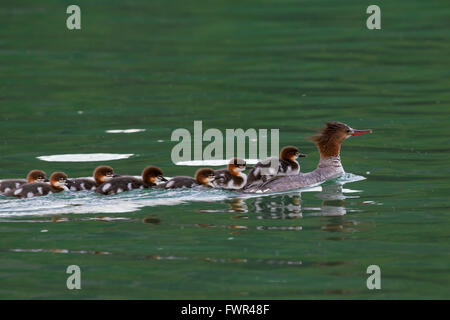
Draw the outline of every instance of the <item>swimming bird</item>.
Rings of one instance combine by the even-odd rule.
[[[226,169],[216,170],[214,171],[215,175],[215,179],[213,184],[215,188],[234,189],[239,189],[243,188],[246,184],[247,180],[247,175],[243,172],[246,168],[246,164],[245,160],[237,158],[232,158],[228,164]]]
[[[0,181],[0,193],[6,193],[10,191],[18,189],[21,186],[27,183],[40,182],[44,182],[48,181],[45,172],[41,170],[33,170],[28,173],[26,181],[25,179],[7,179]]]
[[[279,159],[269,158],[257,163],[249,172],[246,187],[247,188],[255,184],[259,184],[266,181],[275,176],[290,175],[297,175],[300,171],[300,165],[296,159],[299,157],[306,157],[306,155],[299,152],[298,148],[294,146],[286,146],[281,150]]]
[[[125,191],[129,191],[135,189],[140,189],[156,187],[157,183],[168,180],[163,177],[163,172],[159,168],[152,166],[147,166],[142,172],[141,179],[131,176],[122,176],[113,178],[101,184],[96,188],[96,192],[101,194],[108,195],[120,193]]]
[[[54,193],[58,193],[64,191],[66,188],[67,175],[62,172],[54,172],[50,178],[50,184],[41,182],[28,183],[21,186],[17,190],[12,190],[4,194],[4,195],[8,197],[29,198],[37,196],[43,196]]]
[[[159,185],[158,184],[157,188],[171,189],[178,188],[191,188],[196,186],[203,185],[211,187],[215,187],[212,183],[215,179],[215,174],[213,170],[208,168],[203,168],[196,171],[195,178],[184,176],[178,176],[174,177],[167,182]]]
[[[372,132],[372,130],[356,130],[345,124],[340,122],[326,122],[326,124],[318,133],[310,138],[316,145],[320,154],[320,160],[316,169],[307,173],[300,173],[297,175],[275,177],[262,184],[247,189],[243,192],[250,193],[280,192],[323,183],[327,180],[338,177],[345,173],[340,160],[340,151],[342,142],[350,137]]]
[[[103,165],[96,168],[93,173],[93,179],[89,178],[85,178],[69,179],[67,182],[67,186],[70,191],[78,191],[87,190],[94,191],[101,184],[108,181],[113,178],[118,177],[120,175],[115,175],[112,167]]]

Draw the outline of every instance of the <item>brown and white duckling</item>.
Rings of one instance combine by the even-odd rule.
[[[199,185],[203,185],[213,187],[212,183],[215,179],[215,175],[213,170],[208,168],[204,168],[197,170],[194,178],[186,176],[178,176],[174,177],[167,182],[156,187],[161,188],[170,189],[179,188],[191,188]]]
[[[239,189],[243,188],[246,184],[247,180],[247,175],[242,172],[246,169],[246,164],[245,160],[237,158],[230,159],[230,161],[226,169],[219,170],[215,170],[215,175],[214,186],[219,188],[230,189]]]
[[[278,160],[278,166],[272,168],[272,162],[273,158],[269,158],[257,163],[250,171],[248,175],[247,185],[257,184],[262,183],[275,176],[294,175],[299,174],[300,170],[300,165],[296,159],[299,157],[306,157],[306,155],[299,152],[298,148],[294,146],[286,146],[281,150],[280,154],[280,158]]]
[[[18,189],[21,186],[27,183],[40,182],[44,182],[48,181],[47,177],[45,172],[41,170],[33,170],[28,173],[26,181],[25,179],[7,179],[0,181],[0,193],[6,193],[10,191]]]
[[[70,191],[79,191],[86,190],[95,191],[97,187],[101,184],[106,182],[115,177],[119,177],[119,175],[115,175],[112,167],[103,165],[96,168],[93,173],[93,179],[87,178],[69,179],[67,182],[67,186]]]
[[[4,194],[6,196],[12,196],[22,198],[29,198],[37,196],[43,196],[54,193],[58,193],[64,191],[66,188],[67,175],[62,172],[54,172],[50,178],[50,184],[42,182],[27,183],[21,186],[16,190],[12,190]]]
[[[115,194],[135,189],[139,189],[150,188],[155,187],[158,183],[164,181],[168,181],[163,176],[162,170],[156,167],[152,166],[148,166],[142,171],[141,179],[131,176],[122,176],[113,178],[108,181],[101,184],[96,188],[95,192],[107,195]]]

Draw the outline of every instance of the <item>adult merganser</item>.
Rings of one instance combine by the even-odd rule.
[[[109,166],[98,166],[93,173],[93,180],[89,178],[68,179],[67,186],[70,191],[76,191],[89,190],[94,191],[101,184],[108,181],[113,178],[120,176],[114,174],[114,170]]]
[[[326,126],[321,129],[318,134],[310,138],[316,145],[320,153],[320,160],[316,169],[311,172],[305,173],[300,173],[296,175],[275,177],[262,184],[247,189],[243,192],[254,193],[277,192],[290,190],[322,183],[327,180],[341,176],[344,172],[340,159],[340,153],[341,143],[346,139],[350,137],[372,132],[372,130],[356,130],[341,122],[326,122]]]
[[[275,176],[290,175],[294,175],[299,174],[300,170],[300,164],[295,160],[299,157],[306,157],[306,155],[299,152],[298,148],[293,146],[286,146],[281,150],[279,159],[277,159],[278,165],[274,168],[272,167],[272,163],[276,163],[273,158],[269,158],[257,163],[251,170],[248,175],[248,178],[246,188],[251,186],[260,184],[266,181]]]
[[[247,175],[242,172],[246,169],[246,163],[244,159],[234,158],[230,160],[227,169],[216,170],[214,171],[215,175],[214,186],[219,188],[230,189],[239,189],[243,188],[246,184],[247,180]]]
[[[19,188],[15,190],[12,190],[4,194],[6,196],[12,196],[22,198],[30,198],[36,196],[44,196],[53,193],[58,193],[65,190],[66,186],[67,176],[64,172],[56,172],[51,175],[50,180],[50,184],[41,182],[28,183],[23,185]]]
[[[196,171],[195,178],[184,176],[180,176],[174,177],[167,182],[159,185],[156,187],[159,188],[171,189],[178,188],[191,188],[199,185],[203,185],[213,187],[212,183],[215,179],[215,175],[213,170],[208,168],[203,168]]]
[[[113,178],[101,184],[96,188],[96,192],[107,195],[115,194],[135,189],[139,189],[150,188],[156,186],[159,182],[168,180],[163,177],[163,172],[159,168],[152,166],[148,166],[142,171],[141,179],[130,176],[122,176]]]
[[[45,172],[40,170],[33,170],[28,173],[26,181],[25,179],[7,179],[0,181],[0,193],[6,193],[10,191],[18,189],[21,186],[27,183],[40,182],[44,182],[48,181]]]

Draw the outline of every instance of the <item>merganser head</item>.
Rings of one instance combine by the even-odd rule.
[[[364,130],[356,130],[345,124],[340,122],[326,122],[326,126],[319,130],[319,133],[309,138],[318,146],[321,157],[330,157],[339,155],[341,143],[346,139],[352,136],[360,135],[366,133],[372,133],[372,129]]]
[[[227,168],[230,173],[234,175],[238,175],[243,171],[246,169],[246,164],[245,160],[238,158],[235,158],[231,159],[227,167]]]
[[[27,178],[28,183],[39,182],[41,183],[44,182],[48,181],[45,172],[40,170],[33,170],[28,173]]]
[[[198,183],[202,185],[206,185],[213,186],[212,183],[215,179],[215,175],[214,170],[207,168],[198,169],[195,175],[195,179],[197,182]]]
[[[142,175],[142,180],[144,183],[151,184],[156,184],[163,181],[167,181],[168,180],[163,177],[163,173],[162,170],[154,166],[148,166],[143,170]]]
[[[298,157],[306,157],[306,155],[299,152],[298,148],[294,146],[287,146],[283,148],[280,153],[280,158],[286,160],[294,162]]]
[[[53,187],[57,189],[64,189],[64,186],[66,186],[67,178],[68,178],[66,174],[62,172],[55,172],[51,175],[50,179],[50,183],[52,186]]]
[[[106,182],[116,176],[118,175],[114,175],[114,169],[109,166],[98,166],[94,171],[93,176],[96,182],[99,184]]]

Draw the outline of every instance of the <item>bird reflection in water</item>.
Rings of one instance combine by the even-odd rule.
[[[239,197],[234,198],[221,202],[228,205],[228,209],[204,210],[200,210],[203,212],[223,212],[235,213],[231,218],[237,220],[259,219],[264,220],[268,219],[277,220],[297,219],[305,217],[322,217],[318,226],[322,231],[335,233],[341,235],[325,238],[328,240],[344,240],[343,234],[355,232],[359,229],[359,222],[346,216],[349,210],[346,207],[346,199],[353,198],[359,198],[359,196],[353,194],[360,191],[356,190],[344,189],[342,184],[336,183],[332,183],[309,189],[282,194],[266,195],[267,196],[245,198]],[[256,230],[302,230],[302,226],[258,226]],[[305,206],[305,203],[318,202],[310,199],[304,200],[302,205],[302,193],[307,192],[315,192],[314,197],[320,199],[319,205],[313,206]],[[234,230],[233,234],[248,229],[241,226],[236,227],[237,224],[231,224],[228,228],[241,230]],[[344,192],[352,194],[352,195],[344,194]],[[253,213],[257,213],[256,217]]]

